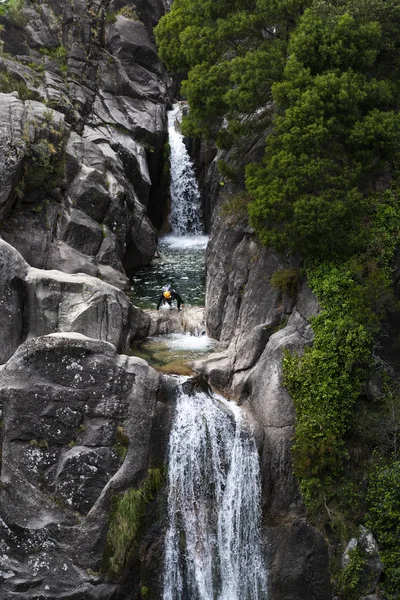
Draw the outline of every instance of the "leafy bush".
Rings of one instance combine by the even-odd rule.
[[[291,267],[284,269],[280,269],[274,272],[271,278],[271,286],[277,290],[281,293],[286,295],[290,297],[294,297],[296,296],[300,278],[300,274],[298,269]]]
[[[345,568],[340,572],[337,583],[340,595],[343,600],[357,600],[363,592],[362,583],[362,577],[364,569],[365,559],[363,551],[357,546],[349,551],[349,561]]]
[[[385,461],[379,460],[370,478],[370,483],[367,497],[369,504],[369,509],[366,521],[368,527],[372,530],[378,541],[382,560],[384,565],[386,577],[382,585],[385,600],[398,600],[400,596],[400,550],[399,546],[400,532],[400,460]]]
[[[123,6],[120,10],[106,13],[106,21],[110,23],[115,23],[119,15],[132,20],[136,21],[140,21],[139,16],[133,8],[129,6]]]
[[[2,72],[0,75],[0,92],[5,93],[17,92],[19,97],[21,101],[30,100],[40,100],[37,93],[29,89],[25,81],[16,77],[8,72]]]
[[[128,19],[135,20],[133,21],[138,21],[140,20],[137,13],[136,12],[132,7],[128,6],[123,6],[117,13],[117,15],[120,15]]]
[[[315,336],[312,348],[307,348],[302,357],[286,354],[284,360],[285,383],[295,403],[297,418],[295,443],[293,448],[295,471],[299,478],[306,502],[314,513],[321,509],[321,491],[328,497],[335,494],[336,481],[342,472],[347,453],[345,439],[352,422],[354,405],[363,388],[366,371],[372,361],[371,348],[387,306],[394,302],[390,278],[390,262],[399,239],[400,209],[396,192],[387,192],[378,199],[371,201],[368,241],[363,253],[342,263],[328,262],[323,263],[308,261],[305,266],[309,282],[321,305],[321,313],[312,319],[312,325]]]
[[[27,18],[23,15],[22,10],[24,6],[24,0],[4,0],[0,5],[0,15],[6,15],[13,24],[20,27],[24,26],[27,22]]]

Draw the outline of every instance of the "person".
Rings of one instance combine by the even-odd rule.
[[[181,296],[174,290],[170,284],[165,284],[162,289],[162,293],[158,302],[157,309],[158,311],[162,303],[163,304],[167,303],[172,307],[172,301],[176,299],[178,312],[182,309],[180,307],[184,308],[184,302]]]

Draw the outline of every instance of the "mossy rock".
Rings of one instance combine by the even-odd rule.
[[[184,362],[176,361],[167,364],[161,367],[154,367],[160,372],[166,374],[173,374],[187,376],[191,376],[195,375],[194,371],[186,364]]]

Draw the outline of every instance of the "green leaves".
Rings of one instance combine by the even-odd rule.
[[[295,442],[293,448],[295,472],[299,478],[305,499],[310,510],[316,513],[321,510],[321,490],[327,499],[335,495],[335,487],[344,467],[347,457],[346,436],[352,424],[354,405],[362,390],[366,372],[372,360],[371,347],[387,308],[393,304],[394,300],[390,277],[390,265],[395,249],[400,242],[400,206],[397,193],[393,190],[365,201],[364,209],[369,221],[367,240],[362,254],[355,254],[346,261],[318,260],[306,261],[305,268],[310,286],[317,297],[321,307],[321,313],[312,319],[312,326],[315,336],[312,348],[307,348],[302,357],[285,354],[283,365],[284,369],[284,381],[294,401],[297,417]]]
[[[190,112],[186,120],[186,132],[198,136],[215,137],[223,121],[227,120],[229,133],[236,139],[244,138],[252,127],[256,129],[266,128],[266,122],[270,122],[271,106],[271,87],[274,81],[281,79],[285,62],[288,34],[305,3],[298,0],[279,2],[275,0],[259,0],[252,2],[245,0],[228,1],[190,0],[175,0],[169,13],[161,19],[155,31],[159,53],[171,71],[188,72],[188,77],[182,87],[182,94],[189,100]]]
[[[400,583],[400,554],[398,541],[400,536],[400,461],[395,460],[385,462],[380,461],[371,477],[368,493],[368,500],[370,507],[367,517],[367,525],[373,532],[377,538],[387,577],[383,584],[385,596],[388,600],[394,600],[399,597]]]
[[[253,200],[249,207],[250,221],[264,244],[321,259],[334,255],[349,256],[358,248],[362,235],[364,212],[363,198],[366,192],[366,182],[390,164],[397,165],[399,161],[400,137],[400,118],[396,109],[398,103],[395,84],[389,78],[378,79],[370,72],[379,56],[383,28],[379,23],[359,20],[347,13],[340,14],[334,13],[323,18],[315,11],[310,9],[305,12],[289,43],[289,54],[282,81],[275,83],[272,88],[277,113],[274,120],[274,133],[268,137],[265,158],[262,165],[249,166],[246,173],[246,186]]]

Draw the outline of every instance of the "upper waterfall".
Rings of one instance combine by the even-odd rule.
[[[261,492],[258,456],[253,438],[245,422],[241,409],[219,397],[213,397],[201,392],[189,396],[182,391],[177,402],[175,419],[171,431],[169,446],[168,512],[169,526],[166,537],[163,600],[267,600],[267,575],[262,552],[261,535]]]
[[[177,235],[200,235],[204,232],[203,221],[203,214],[201,197],[194,171],[193,164],[190,158],[180,130],[180,124],[182,117],[180,105],[176,104],[172,110],[168,112],[168,119],[170,154],[171,182],[170,188],[171,200],[171,207],[170,222],[172,234]]]

